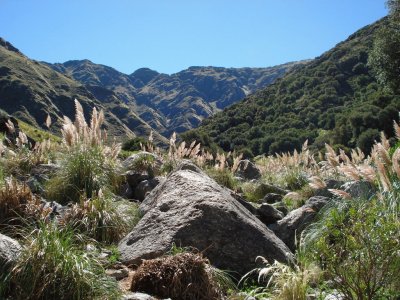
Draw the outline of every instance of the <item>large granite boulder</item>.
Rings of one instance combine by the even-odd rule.
[[[19,243],[15,240],[9,237],[2,234],[0,234],[0,271],[2,272],[6,270],[8,268],[15,263],[22,249]]]
[[[194,247],[201,251],[218,268],[234,271],[241,275],[256,267],[255,258],[260,255],[270,260],[286,261],[290,260],[292,256],[291,252],[280,239],[259,220],[230,195],[229,191],[223,188],[204,173],[186,169],[172,172],[167,179],[156,187],[146,198],[140,207],[143,217],[134,229],[119,244],[122,263],[140,264],[143,259],[150,259],[158,257],[170,250],[173,244],[184,247]]]
[[[288,213],[284,218],[280,220],[276,223],[269,226],[270,229],[274,231],[277,236],[288,246],[291,251],[295,251],[296,247],[296,237],[299,238],[302,231],[313,221],[319,210],[329,202],[329,198],[321,196],[314,196],[309,199],[303,206]]]

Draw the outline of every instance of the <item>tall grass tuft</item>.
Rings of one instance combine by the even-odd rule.
[[[132,211],[125,211],[124,215],[117,210],[117,205],[109,195],[105,195],[101,192],[91,199],[86,199],[82,198],[79,203],[74,204],[64,215],[60,221],[61,226],[70,226],[80,232],[102,243],[109,244],[118,242],[133,228],[138,219],[138,212]]]
[[[116,173],[117,161],[117,157],[121,148],[120,144],[113,143],[110,147],[106,145],[107,137],[106,131],[100,129],[104,120],[104,114],[102,111],[98,112],[95,107],[92,112],[90,125],[87,124],[85,120],[82,107],[77,100],[75,100],[76,110],[76,115],[74,124],[69,118],[65,117],[62,131],[63,139],[63,144],[66,149],[64,156],[61,162],[61,168],[57,175],[48,184],[48,197],[63,203],[70,201],[75,202],[79,202],[80,197],[90,198],[94,196],[102,189],[110,188],[118,183],[118,177]]]
[[[42,223],[39,227],[24,235],[24,248],[20,256],[18,261],[3,284],[9,285],[8,294],[13,299],[69,299],[73,300],[77,299],[117,299],[119,293],[117,289],[116,283],[105,276],[104,270],[98,260],[89,254],[83,249],[85,242],[84,238],[72,230],[68,228],[61,230],[52,224],[47,224]]]

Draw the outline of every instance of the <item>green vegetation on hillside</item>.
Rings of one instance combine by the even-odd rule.
[[[384,90],[372,74],[368,65],[368,58],[374,41],[381,29],[389,23],[385,18],[376,23],[366,27],[350,36],[347,40],[304,66],[299,66],[276,83],[204,121],[199,128],[182,134],[183,139],[187,141],[194,139],[201,141],[206,145],[216,144],[226,151],[234,150],[251,152],[255,155],[299,150],[304,140],[309,140],[312,149],[320,149],[327,143],[346,149],[356,147],[368,152],[382,129],[389,138],[394,135],[391,120],[399,120],[400,96]]]

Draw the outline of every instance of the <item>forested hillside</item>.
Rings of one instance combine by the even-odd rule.
[[[387,24],[387,19],[383,19],[356,32],[343,42],[306,65],[300,66],[272,85],[204,121],[198,129],[185,133],[182,137],[186,140],[196,139],[208,145],[217,144],[225,150],[239,150],[251,155],[290,151],[300,148],[303,142],[308,139],[312,148],[322,148],[326,142],[345,149],[349,147],[359,147],[365,151],[369,151],[372,144],[379,137],[379,133],[382,129],[389,137],[394,135],[392,127],[392,120],[399,120],[400,97],[392,92],[386,91],[382,85],[378,84],[368,64],[369,54],[380,29]]]

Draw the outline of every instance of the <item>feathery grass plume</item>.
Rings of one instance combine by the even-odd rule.
[[[328,191],[332,193],[332,194],[341,198],[344,199],[348,200],[352,199],[352,196],[348,193],[342,190],[336,189],[328,189]]]
[[[223,171],[225,169],[226,165],[226,161],[227,155],[226,157],[225,153],[217,153],[217,155],[215,161],[215,169],[219,171]],[[229,156],[229,153],[228,154]]]
[[[397,139],[400,140],[400,128],[399,124],[395,121],[393,121],[394,123],[394,128],[395,134]]]
[[[326,184],[320,177],[316,176],[312,176],[309,180],[310,181],[309,184],[310,187],[316,190],[321,189],[322,189],[326,188]]]
[[[45,124],[48,129],[50,129],[50,127],[52,123],[51,118],[49,114],[48,113],[46,119]]]
[[[61,229],[52,223],[48,224],[41,223],[38,227],[23,234],[23,250],[5,283],[10,285],[9,294],[10,299],[31,299],[35,300],[44,299],[76,300],[87,299],[119,299],[120,295],[116,282],[107,277],[101,263],[94,256],[87,253],[85,246],[88,240],[69,228]]]
[[[386,167],[379,159],[375,161],[377,168],[380,181],[385,192],[386,191],[390,191],[392,187],[392,185],[389,179],[389,178]]]
[[[372,184],[374,184],[376,179],[376,172],[374,168],[368,164],[364,164],[359,166],[359,171],[362,177]]]
[[[232,168],[231,166],[231,172],[234,173],[237,171],[239,164],[243,157],[243,153],[240,153],[238,156],[234,156]]]
[[[376,148],[380,157],[387,166],[388,166],[392,163],[391,162],[390,156],[388,150],[390,148],[386,148],[383,143],[377,143],[376,146]]]
[[[335,167],[339,166],[340,160],[340,158],[333,149],[330,145],[326,144],[325,143],[326,153],[325,155],[328,162],[331,166],[333,168],[337,168]]]
[[[255,269],[251,271],[242,278],[239,284],[243,283],[246,279],[255,273],[258,273],[258,282],[266,287],[258,291],[260,292],[266,292],[270,290],[274,297],[273,299],[286,300],[307,300],[307,293],[311,286],[320,280],[322,272],[318,266],[314,264],[309,264],[305,266],[302,266],[295,264],[291,266],[275,261],[271,265],[264,257],[258,256],[255,261],[261,261],[264,265],[264,267]]]
[[[355,151],[353,148],[351,151],[351,162],[356,165],[361,163],[363,162],[365,158],[365,154],[363,152],[360,148],[356,148]]]
[[[7,120],[7,122],[5,124],[10,133],[15,133],[16,130],[15,129],[14,123],[10,120]]]
[[[76,119],[74,123],[65,116],[62,130],[63,142],[68,151],[66,152],[62,161],[60,170],[55,178],[51,179],[48,185],[48,195],[64,203],[69,201],[78,202],[82,195],[89,198],[98,193],[100,188],[112,188],[112,183],[116,182],[116,173],[117,157],[121,149],[121,144],[114,142],[111,147],[106,145],[107,136],[106,131],[101,129],[102,124],[104,120],[104,115],[103,111],[98,112],[96,108],[93,109],[91,116],[90,127],[86,122],[84,116],[83,109],[79,102],[75,98],[76,115]]]
[[[359,181],[361,178],[358,170],[354,165],[350,164],[346,165],[342,164],[338,167],[338,170],[344,174],[347,177],[355,181]]]
[[[393,169],[397,176],[397,180],[398,178],[400,181],[400,148],[397,148],[393,154],[392,157],[392,161]]]

